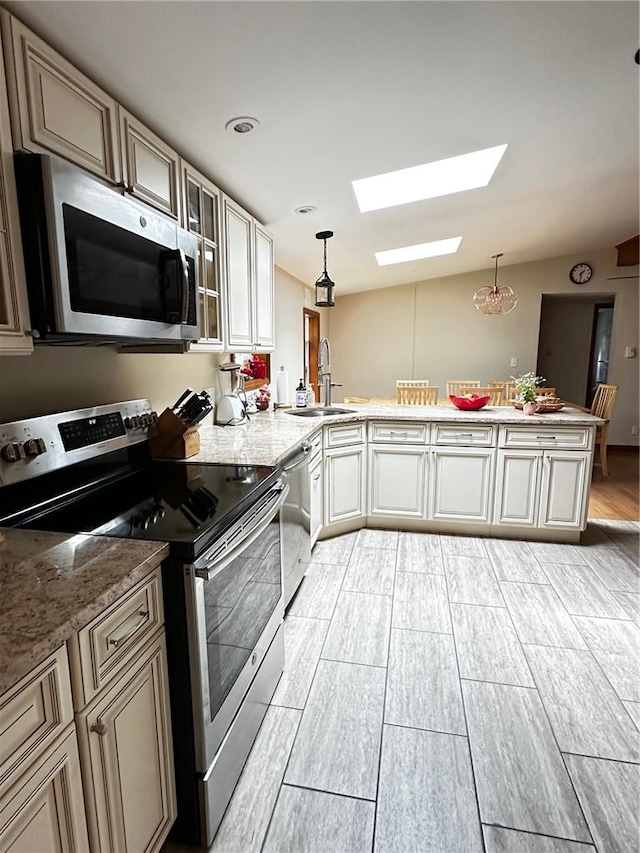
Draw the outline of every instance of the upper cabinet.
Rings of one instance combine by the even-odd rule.
[[[33,349],[32,339],[27,333],[30,326],[26,292],[25,278],[14,174],[12,141],[9,129],[9,114],[2,48],[0,42],[0,354],[7,355],[30,354]]]
[[[245,352],[274,350],[274,240],[259,222],[229,197],[223,196],[211,180],[181,159],[181,155],[6,10],[0,12],[8,80],[0,79],[2,168],[0,186],[0,354],[32,351],[32,341],[24,331],[29,328],[12,164],[12,150],[51,153],[69,161],[178,220],[187,229],[198,236],[198,270],[201,337],[192,349],[211,351],[234,350]]]
[[[14,149],[41,152],[52,152],[113,183],[119,183],[122,177],[119,152],[117,109],[115,100],[102,90],[8,12],[2,9],[2,25],[7,57],[7,73],[12,112]]]
[[[130,113],[120,106],[118,110],[121,139],[123,181],[125,190],[144,201],[177,218],[179,214],[179,155]]]
[[[15,149],[54,153],[114,184],[144,201],[177,218],[179,213],[178,154],[135,117],[118,105],[116,101],[15,18],[3,10],[2,21],[5,43],[9,46],[7,67],[9,91],[13,116],[13,143]]]
[[[273,241],[267,231],[246,211],[225,194],[222,203],[223,207],[226,291],[227,346],[232,349],[237,348],[243,350],[269,350],[274,348],[274,274]]]
[[[196,351],[219,351],[223,349],[221,248],[220,241],[220,192],[207,178],[184,161],[181,161],[182,207],[182,226],[198,237],[198,260],[200,340],[190,348]]]

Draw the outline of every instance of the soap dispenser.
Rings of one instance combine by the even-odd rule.
[[[307,407],[307,390],[305,386],[302,377],[296,390],[296,407]]]

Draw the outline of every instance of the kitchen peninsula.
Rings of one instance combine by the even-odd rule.
[[[320,469],[310,456],[315,479],[310,485],[320,517],[310,522],[319,539],[365,526],[516,538],[576,542],[586,524],[595,432],[602,420],[568,407],[556,413],[527,416],[512,407],[487,407],[478,411],[464,412],[452,407],[348,404],[349,413],[322,418],[294,416],[295,409],[258,413],[241,427],[209,427],[201,429],[201,450],[193,462],[223,462],[236,465],[278,464],[297,446],[315,436],[323,451]]]

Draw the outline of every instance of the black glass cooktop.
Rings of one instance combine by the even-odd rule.
[[[34,482],[31,486],[31,505],[22,489],[20,513],[14,499],[13,516],[0,524],[52,531],[96,534],[116,537],[166,541],[171,544],[172,555],[192,560],[218,535],[224,531],[258,498],[277,480],[278,470],[268,466],[240,466],[162,461],[134,470],[114,470],[94,480],[87,475],[76,483],[67,483],[63,490],[58,478],[54,486],[43,482],[38,501],[34,500]],[[3,497],[9,497],[3,489]]]

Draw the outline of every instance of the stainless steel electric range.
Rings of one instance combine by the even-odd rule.
[[[171,553],[162,568],[178,804],[178,817],[172,833],[174,840],[209,846],[218,827],[284,666],[281,513],[288,487],[280,479],[278,469],[265,466],[240,466],[151,460],[146,433],[156,418],[148,400],[136,400],[0,425],[0,526],[168,541]]]

